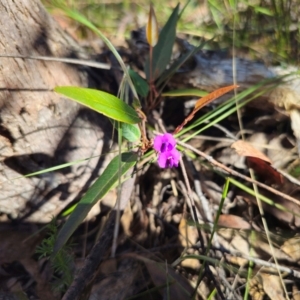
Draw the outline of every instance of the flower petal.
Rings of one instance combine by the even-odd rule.
[[[178,167],[179,162],[181,155],[179,151],[175,148],[172,150],[173,166]]]
[[[167,168],[178,167],[179,161],[181,156],[179,151],[175,148],[171,151],[163,152],[159,154],[158,159],[158,165],[162,168]]]
[[[157,161],[160,168],[166,168],[167,166],[167,159],[168,157],[164,154],[166,153],[160,153],[158,157],[158,160]]]
[[[154,139],[154,143],[153,148],[158,152],[164,152],[173,150],[176,145],[176,141],[172,134],[168,133],[164,133],[166,134],[160,136],[156,136]]]

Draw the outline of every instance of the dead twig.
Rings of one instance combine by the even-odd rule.
[[[72,64],[81,65],[87,66],[100,69],[111,69],[111,67],[109,64],[105,63],[96,62],[96,61],[77,59],[65,58],[52,57],[44,56],[36,56],[16,55],[12,55],[0,54],[1,59],[2,58],[16,58],[25,59],[38,60],[56,62],[60,62]]]
[[[233,176],[235,176],[254,184],[255,184],[260,187],[273,193],[274,194],[279,196],[294,203],[299,206],[300,206],[300,201],[296,199],[271,187],[253,179],[234,170],[228,167],[217,161],[212,157],[199,150],[188,144],[178,141],[177,142],[178,144],[192,151],[202,157],[210,163],[216,167],[218,167],[223,173],[225,172]]]

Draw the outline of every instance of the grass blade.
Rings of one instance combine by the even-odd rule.
[[[116,156],[109,164],[102,174],[89,189],[87,192],[77,205],[75,209],[71,215],[58,234],[57,239],[55,243],[54,250],[55,255],[67,241],[79,225],[84,219],[90,210],[98,200],[102,199],[106,195],[108,191],[116,185],[119,179],[119,156]],[[121,154],[121,174],[123,175],[136,163],[137,159],[137,153],[133,152],[127,152]]]

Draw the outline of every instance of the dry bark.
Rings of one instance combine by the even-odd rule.
[[[59,62],[49,62],[16,58],[8,58],[0,57],[0,145],[1,149],[0,182],[1,186],[0,205],[0,214],[4,220],[8,217],[14,219],[20,219],[36,222],[47,222],[71,201],[80,196],[99,172],[104,160],[97,158],[53,172],[28,178],[14,178],[33,172],[65,163],[98,155],[108,147],[108,141],[111,135],[108,130],[109,126],[106,120],[99,115],[84,108],[76,103],[58,96],[52,90],[56,85],[94,86],[88,68],[79,68]],[[49,15],[38,0],[5,0],[0,2],[0,55],[21,55],[84,58],[84,53],[74,40],[60,28],[57,24]]]

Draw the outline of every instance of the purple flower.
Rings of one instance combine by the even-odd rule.
[[[158,163],[161,168],[167,168],[178,167],[178,165],[180,157],[180,153],[176,148],[176,141],[172,134],[166,133],[165,134],[160,136],[156,136],[154,139],[154,146],[153,144],[154,149],[158,152]]]
[[[174,149],[176,145],[176,141],[172,134],[168,133],[163,134],[165,135],[156,136],[154,139],[154,143],[153,148],[158,152],[163,153],[167,151],[170,151]]]
[[[158,165],[162,168],[167,168],[178,167],[178,165],[180,157],[180,153],[175,147],[172,151],[168,151],[163,153],[159,153],[158,160]]]

